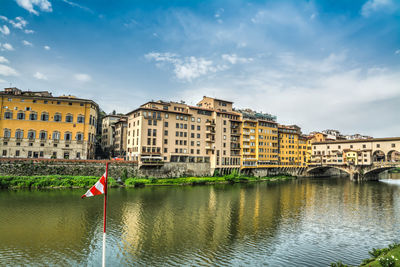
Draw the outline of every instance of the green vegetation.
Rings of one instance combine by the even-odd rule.
[[[363,260],[360,267],[400,267],[400,243],[394,243],[385,248],[379,249],[373,248],[369,253],[371,256],[371,258]],[[331,267],[349,267],[349,265],[345,265],[340,261],[336,263],[331,263]]]
[[[387,248],[378,249],[372,248],[374,249],[368,253],[373,257],[369,259],[364,260],[360,266],[369,266],[373,267],[376,266],[391,267],[400,266],[400,243],[392,243],[394,244],[390,244]]]
[[[387,171],[390,173],[400,173],[400,168],[396,168],[394,169]]]
[[[112,187],[124,186],[131,187],[139,187],[153,185],[200,185],[220,183],[239,183],[263,181],[281,181],[296,178],[289,176],[257,177],[252,177],[239,175],[236,171],[226,176],[203,177],[193,177],[171,178],[127,178],[127,173],[123,173],[121,179],[122,183],[118,184],[115,179],[109,177],[109,186]],[[34,188],[80,188],[89,187],[98,181],[99,177],[95,176],[79,176],[57,175],[41,175],[39,176],[0,176],[0,188],[7,189],[21,189],[25,188],[29,189]]]
[[[48,175],[44,176],[42,175],[40,176],[0,176],[0,188],[6,189],[39,188],[76,188],[89,187],[95,184],[100,178],[96,176],[79,176],[57,175]],[[113,178],[109,178],[109,186],[112,187],[118,186],[116,182]]]

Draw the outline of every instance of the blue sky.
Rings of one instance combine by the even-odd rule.
[[[400,136],[400,0],[252,1],[184,1],[16,0],[1,0],[0,11],[0,87],[7,87],[11,84],[24,90],[49,90],[55,95],[69,94],[94,99],[106,111],[128,112],[149,100],[183,100],[193,105],[205,95],[231,100],[240,108],[248,107],[277,115],[281,124],[298,124],[307,133],[314,130],[337,129],[346,134],[359,132],[377,137]]]

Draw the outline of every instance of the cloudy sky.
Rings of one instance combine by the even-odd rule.
[[[148,100],[183,100],[193,105],[205,95],[230,100],[239,108],[247,107],[277,115],[279,123],[300,125],[305,133],[315,130],[337,129],[346,134],[357,132],[377,137],[400,136],[400,1],[396,0],[244,1],[122,0],[117,1],[95,0],[1,0],[0,11],[0,87],[15,86],[24,90],[49,90],[55,95],[69,94],[96,100],[104,111],[128,112]]]

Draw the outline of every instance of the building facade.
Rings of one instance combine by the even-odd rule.
[[[400,160],[400,137],[394,137],[392,138],[376,138],[370,139],[348,140],[329,141],[312,143],[312,153],[311,164],[312,166],[325,165],[345,165],[349,164],[362,165],[370,165],[375,162],[395,162]]]
[[[102,122],[101,144],[101,147],[104,153],[107,157],[112,156],[114,156],[114,147],[115,129],[115,125],[120,119],[124,117],[125,116],[119,115],[107,115],[103,117]]]
[[[98,112],[99,109],[97,104],[91,100],[77,98],[73,96],[67,96],[53,97],[52,94],[46,91],[39,92],[25,91],[15,88],[5,88],[4,92],[0,92],[1,101],[0,120],[0,133],[1,157],[30,158],[84,159],[94,159],[95,140]]]

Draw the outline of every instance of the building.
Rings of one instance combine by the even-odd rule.
[[[347,164],[366,165],[370,165],[375,162],[392,162],[399,161],[400,145],[400,137],[394,137],[392,138],[376,138],[370,139],[348,140],[326,141],[312,143],[312,152],[311,165],[343,165]]]
[[[241,168],[260,168],[277,167],[278,161],[278,127],[276,121],[276,116],[265,113],[258,113],[248,109],[237,110],[241,115],[242,120],[241,157]]]
[[[126,157],[127,133],[127,118],[125,117],[121,117],[114,125],[114,140],[113,145],[114,147],[113,152],[115,157],[124,158]]]
[[[104,153],[107,157],[112,156],[114,156],[114,145],[115,129],[115,125],[120,119],[124,117],[123,115],[110,115],[103,116],[102,123],[101,143],[101,147]]]
[[[301,133],[301,128],[295,125],[286,126],[284,125],[278,125],[278,140],[279,144],[278,159],[278,164],[283,167],[302,167],[302,162],[307,161],[304,158],[303,152],[306,152],[307,148],[306,146],[306,142],[302,137],[302,141],[301,145],[299,144]],[[299,150],[299,146],[301,146],[301,151]]]
[[[1,101],[0,120],[0,126],[1,130],[0,134],[1,152],[1,157],[32,158],[84,159],[90,159],[94,158],[95,139],[99,106],[94,101],[90,100],[77,98],[73,96],[67,96],[53,97],[52,94],[46,91],[23,91],[17,88],[5,88],[4,92],[0,92]]]
[[[232,102],[205,97],[195,106],[191,106],[184,103],[157,101],[148,102],[127,114],[128,118],[127,141],[127,159],[136,160],[141,164],[155,165],[164,162],[210,162],[211,169],[240,168],[240,114],[232,111]]]

